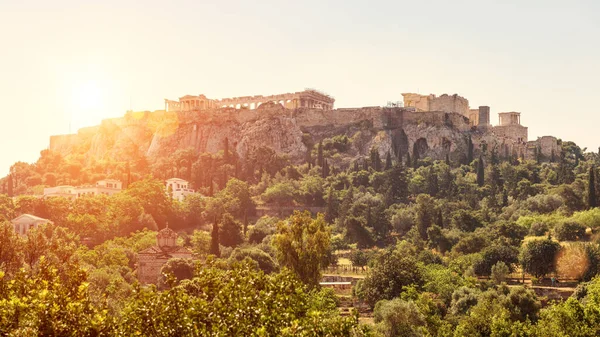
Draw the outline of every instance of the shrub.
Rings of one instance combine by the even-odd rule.
[[[542,236],[546,234],[548,230],[549,229],[547,224],[539,222],[537,222],[532,224],[529,230],[529,234],[535,236]]]
[[[575,241],[584,237],[586,232],[586,227],[579,223],[571,221],[565,221],[558,224],[554,229],[554,233],[556,237],[559,241]]]
[[[508,267],[504,262],[500,261],[493,266],[492,265],[491,274],[491,278],[495,284],[499,285],[500,284],[506,281],[506,277],[507,278],[510,271]]]

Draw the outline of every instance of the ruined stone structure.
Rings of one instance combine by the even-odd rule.
[[[560,141],[556,137],[550,136],[543,136],[534,141],[529,141],[527,144],[527,158],[535,159],[543,161],[557,161],[562,150]]]
[[[193,111],[220,108],[251,109],[252,110],[257,108],[261,105],[268,102],[278,103],[289,109],[302,108],[302,107],[326,110],[332,110],[334,105],[335,99],[330,96],[313,89],[307,89],[301,92],[289,93],[267,96],[257,95],[218,99],[209,99],[203,95],[195,96],[187,95],[182,97],[177,101],[165,99],[165,111]]]
[[[177,233],[167,227],[157,233],[157,245],[146,249],[137,254],[137,277],[141,284],[157,284],[162,266],[171,258],[192,258],[192,253],[184,247],[177,246],[176,242],[178,237]]]
[[[456,94],[452,95],[444,94],[438,97],[432,94],[428,95],[422,95],[414,93],[403,93],[404,101],[404,107],[412,107],[416,109],[416,111],[437,111],[458,113],[466,117],[469,117],[469,103],[467,99]]]
[[[500,137],[509,138],[515,140],[520,143],[526,143],[528,140],[528,128],[520,124],[520,112],[504,112],[499,114],[499,125],[493,128],[493,132],[496,136]]]
[[[472,126],[485,127],[490,126],[490,107],[486,106],[481,106],[477,109],[471,109],[470,108],[468,117]]]

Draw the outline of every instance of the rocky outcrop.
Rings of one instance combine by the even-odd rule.
[[[262,146],[270,147],[278,153],[289,157],[292,161],[299,162],[306,158],[307,146],[337,135],[347,135],[352,141],[352,147],[338,158],[339,165],[347,164],[357,157],[367,155],[372,147],[378,148],[383,158],[388,152],[416,153],[422,158],[427,156],[441,160],[448,154],[455,160],[465,156],[469,135],[476,151],[483,146],[497,146],[510,149],[503,151],[527,154],[526,145],[507,139],[501,139],[485,129],[473,129],[469,124],[469,120],[460,114],[439,112],[416,112],[409,109],[372,107],[330,110],[300,108],[291,110],[275,103],[267,103],[254,110],[238,110],[230,108],[188,112],[167,112],[163,111],[128,113],[122,118],[104,120],[100,126],[81,130],[75,135],[53,136],[50,141],[50,149],[66,155],[74,152],[83,154],[89,158],[124,160],[132,156],[142,154],[152,158],[168,156],[179,149],[194,148],[198,153],[207,152],[215,153],[222,150],[226,138],[241,157],[245,157],[255,148]]]

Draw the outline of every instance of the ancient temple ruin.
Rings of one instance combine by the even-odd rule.
[[[334,105],[335,99],[328,95],[313,89],[308,89],[298,92],[281,94],[266,96],[258,95],[216,99],[210,99],[203,95],[194,96],[192,95],[187,95],[179,98],[179,101],[165,99],[165,111],[191,111],[221,108],[249,109],[253,110],[265,103],[271,102],[282,105],[287,109],[304,108],[328,110],[332,110]]]

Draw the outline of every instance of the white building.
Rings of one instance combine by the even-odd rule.
[[[173,197],[171,198],[181,201],[188,195],[193,194],[195,191],[189,188],[189,182],[185,180],[178,178],[173,178],[166,180],[166,189],[169,194]]]
[[[96,182],[96,185],[79,186],[77,187],[66,185],[48,188],[44,188],[44,197],[48,197],[57,196],[75,199],[82,196],[89,195],[98,195],[102,194],[110,196],[114,195],[122,190],[122,182],[112,179],[107,179]]]
[[[19,234],[23,236],[27,235],[27,234],[30,229],[38,227],[40,225],[50,223],[50,224],[54,223],[50,220],[28,214],[22,214],[16,218],[11,221],[15,231]]]
[[[68,185],[64,185],[60,186],[52,187],[48,188],[44,188],[44,197],[62,197],[74,199],[77,197],[76,187]]]

